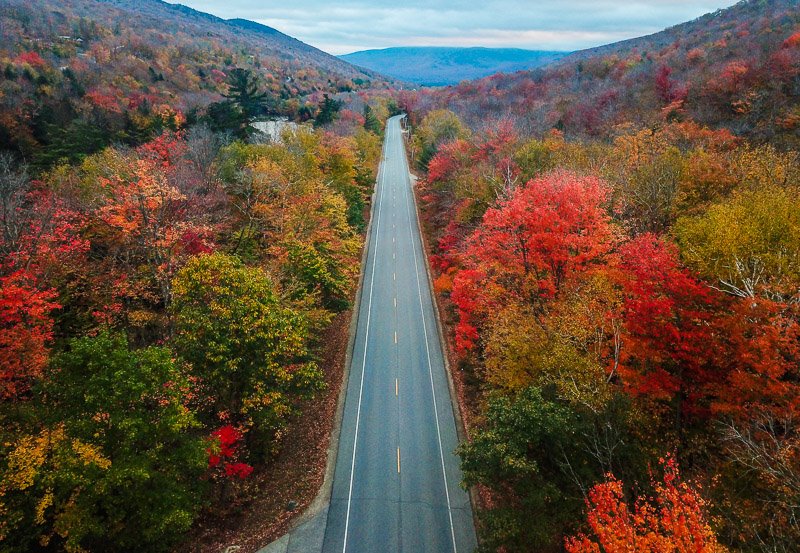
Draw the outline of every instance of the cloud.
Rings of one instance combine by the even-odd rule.
[[[514,47],[555,50],[576,50],[652,33],[667,27],[733,4],[732,0],[526,0],[489,0],[468,2],[455,0],[408,0],[401,4],[394,0],[297,0],[293,3],[253,0],[180,0],[185,5],[226,18],[240,17],[263,23],[333,54],[340,54],[363,49],[397,46],[415,46],[436,45]]]

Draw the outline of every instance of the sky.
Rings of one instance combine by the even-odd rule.
[[[338,55],[360,50],[398,46],[465,46],[512,47],[545,50],[576,50],[649,34],[734,4],[733,0],[482,0],[177,0],[181,4],[225,18],[250,19],[269,26],[332,54]]]

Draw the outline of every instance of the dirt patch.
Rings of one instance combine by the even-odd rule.
[[[286,533],[296,517],[302,514],[315,497],[323,482],[326,468],[328,447],[331,438],[342,380],[348,342],[348,333],[352,311],[347,311],[336,316],[321,338],[324,349],[319,363],[325,374],[326,389],[314,399],[300,404],[301,414],[291,420],[281,450],[275,459],[258,470],[244,488],[237,491],[234,501],[219,517],[206,512],[199,518],[184,544],[175,551],[179,553],[221,553],[229,546],[240,546],[236,553],[252,553]],[[293,509],[288,508],[290,502],[294,502]]]

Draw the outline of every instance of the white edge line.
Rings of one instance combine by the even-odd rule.
[[[362,402],[365,367],[366,362],[371,314],[371,307],[374,285],[374,279],[377,255],[377,251],[372,251],[373,260],[370,283],[370,291],[368,301],[368,307],[364,348],[364,352],[362,360],[362,369],[360,379],[356,422],[354,436],[353,454],[352,458],[345,526],[343,546],[343,553],[346,552],[349,523],[349,519],[351,507],[354,476],[354,468],[356,457],[356,453],[360,420],[360,410]],[[386,158],[387,140],[384,144],[383,156],[380,173],[377,180],[377,190],[379,207],[375,232],[376,240],[379,233],[383,201],[382,182],[385,173],[384,166]]]
[[[409,232],[412,242],[412,247],[415,269],[415,275],[417,283],[418,295],[424,334],[427,358],[432,394],[439,450],[445,490],[451,534],[453,546],[453,551],[457,553],[457,545],[455,535],[446,471],[443,452],[436,396],[432,371],[432,367],[428,337],[423,304],[416,251],[416,243],[409,223]],[[409,217],[411,219],[410,201],[408,201],[411,185],[408,175],[408,166],[406,161],[407,184],[406,189],[406,204]],[[403,155],[405,158],[405,151]]]

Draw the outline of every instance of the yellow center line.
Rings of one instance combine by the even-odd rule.
[[[396,377],[396,396],[399,396],[399,381]]]

